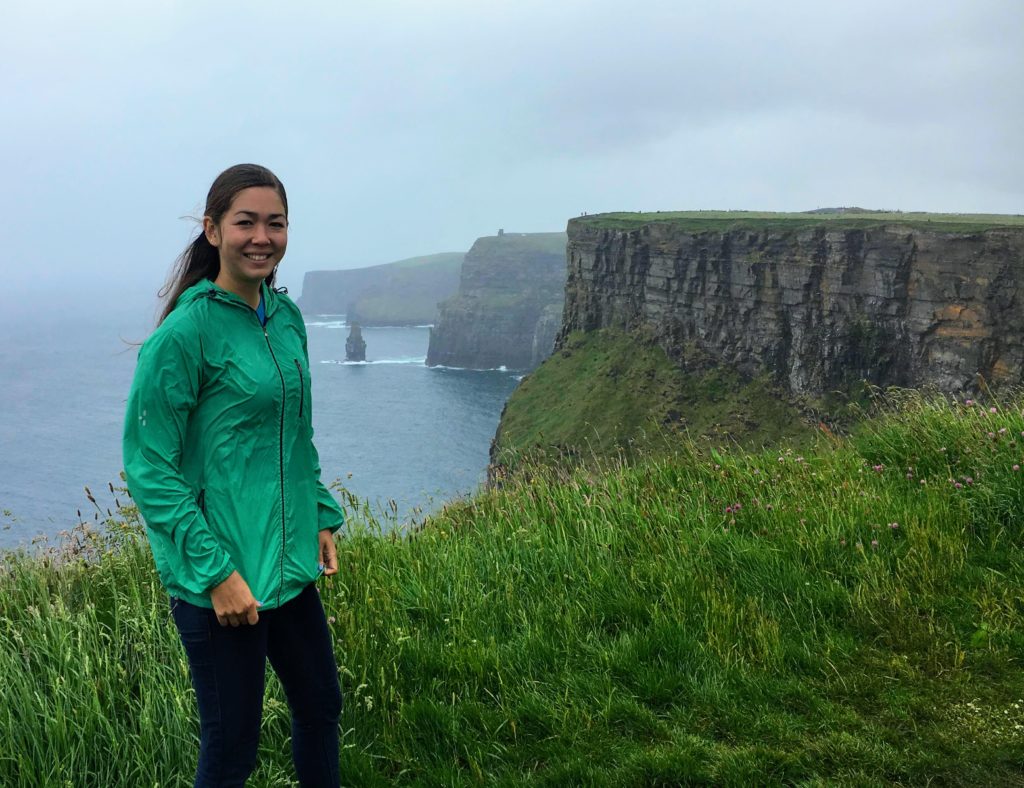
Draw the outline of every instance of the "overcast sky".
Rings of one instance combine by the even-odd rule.
[[[0,310],[61,304],[72,293],[94,306],[151,296],[194,229],[182,216],[201,213],[208,185],[221,169],[244,160],[266,164],[282,178],[289,192],[292,235],[280,279],[298,295],[304,270],[357,267],[433,252],[467,250],[476,237],[497,231],[553,231],[583,211],[717,209],[796,210],[842,205],[909,210],[1024,213],[1024,3],[1019,0],[893,0],[748,2],[463,0],[344,2],[15,1],[6,3],[0,28],[0,151],[5,245]]]

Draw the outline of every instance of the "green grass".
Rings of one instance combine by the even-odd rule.
[[[353,532],[340,541],[341,575],[320,587],[332,628],[346,699],[343,721],[344,774],[349,785],[1020,785],[1024,745],[1024,559],[1021,551],[1024,508],[1024,399],[975,406],[909,396],[852,436],[808,452],[727,450],[683,442],[673,453],[592,469],[523,471],[494,490],[449,505],[408,536],[380,535],[382,524],[343,490]],[[113,538],[78,532],[58,556],[7,555],[0,573],[0,785],[187,785],[196,756],[195,719],[184,659],[129,502],[111,521]],[[289,784],[288,723],[280,688],[270,682],[256,786]]]
[[[511,247],[524,252],[529,251],[561,255],[565,253],[567,238],[566,232],[528,233],[505,232],[502,236],[487,236],[479,238],[476,243],[479,250],[487,249],[492,251],[504,247]]]
[[[758,231],[798,231],[823,227],[831,229],[866,229],[895,225],[953,233],[968,233],[1003,227],[1024,228],[1024,215],[972,214],[944,214],[916,212],[877,212],[820,214],[808,213],[784,213],[741,211],[693,211],[667,212],[608,213],[570,219],[570,225],[620,230],[629,230],[653,223],[671,223],[688,232],[720,232],[743,229]]]
[[[570,335],[560,349],[517,387],[505,409],[495,447],[495,459],[502,464],[516,465],[518,456],[542,451],[552,458],[605,458],[666,449],[689,437],[716,443],[735,443],[749,448],[785,443],[799,446],[808,442],[816,432],[816,423],[801,418],[796,406],[764,377],[749,381],[730,369],[694,364],[698,369],[685,373],[658,346],[622,332],[603,330]]]

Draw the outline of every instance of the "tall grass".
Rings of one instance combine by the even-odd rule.
[[[685,784],[1020,785],[1024,756],[1024,560],[1022,556],[1024,417],[1021,400],[982,406],[909,396],[850,440],[837,440],[801,457],[793,451],[753,453],[683,446],[676,454],[595,470],[523,472],[498,488],[450,505],[408,535],[388,534],[369,509],[344,493],[353,529],[340,543],[341,574],[320,588],[331,623],[346,700],[343,718],[343,769],[351,785],[674,785]],[[0,785],[188,785],[196,756],[196,725],[186,666],[132,506],[113,519],[110,538],[93,534],[74,550],[42,557],[8,555],[0,577]],[[270,682],[256,785],[289,785],[288,717],[279,686]]]

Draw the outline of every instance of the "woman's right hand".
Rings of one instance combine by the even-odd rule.
[[[258,608],[260,604],[253,596],[248,585],[237,571],[233,571],[225,580],[213,588],[210,595],[214,610],[220,625],[237,627],[243,624],[255,625],[258,621]]]

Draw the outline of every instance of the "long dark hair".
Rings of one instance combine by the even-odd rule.
[[[174,308],[180,295],[187,289],[204,278],[215,279],[219,273],[220,266],[218,249],[210,244],[201,228],[199,234],[176,260],[169,279],[159,292],[160,298],[167,298],[158,322],[162,322]],[[287,196],[282,182],[267,168],[253,164],[240,164],[228,168],[217,176],[208,192],[204,214],[218,224],[239,192],[250,187],[270,187],[276,190],[282,201],[286,219],[288,212]],[[268,286],[273,287],[276,274],[276,267],[265,280]]]

